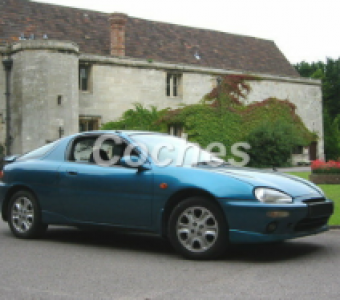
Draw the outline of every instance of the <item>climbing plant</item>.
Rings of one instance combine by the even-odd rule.
[[[240,141],[249,142],[253,147],[252,154],[257,155],[263,153],[265,158],[276,153],[275,146],[279,150],[285,148],[289,149],[289,157],[293,146],[307,146],[318,137],[306,128],[301,119],[296,113],[296,106],[289,101],[274,98],[270,98],[263,101],[246,104],[247,97],[250,91],[250,81],[262,79],[256,77],[241,75],[228,75],[221,78],[220,83],[197,104],[184,106],[174,110],[158,110],[154,107],[148,109],[139,104],[124,113],[122,118],[118,121],[105,124],[103,129],[139,129],[166,132],[171,125],[179,124],[183,126],[190,141],[199,143],[203,148],[214,142],[219,142],[225,145],[228,151],[233,144]],[[277,142],[284,143],[289,140],[284,147],[278,143],[270,144],[270,139],[264,139],[269,133],[276,137]],[[287,161],[287,155],[280,155],[274,166],[284,165]],[[263,138],[263,143],[257,142],[251,137],[255,135]],[[255,162],[255,165],[263,165],[263,161]],[[232,157],[230,151],[225,158]],[[269,132],[264,132],[267,127]],[[270,145],[271,152],[268,150]]]

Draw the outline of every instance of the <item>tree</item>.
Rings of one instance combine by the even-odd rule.
[[[325,111],[324,114],[324,132],[325,152],[327,160],[338,160],[340,157],[340,131],[339,127],[340,123],[340,113],[333,121],[327,111]]]
[[[320,61],[316,62],[309,63],[305,62],[298,63],[295,67],[302,77],[305,77],[317,79],[322,79],[322,85],[323,101],[324,107],[329,113],[332,120],[340,113],[340,58],[336,60],[329,58],[328,57],[326,63]]]
[[[324,114],[325,154],[327,159],[338,159],[340,156],[340,143],[339,139],[340,127],[340,104],[340,58],[336,60],[327,57],[326,63],[320,61],[310,63],[304,62],[298,63],[295,67],[301,76],[313,78],[322,80],[322,88],[323,98]]]

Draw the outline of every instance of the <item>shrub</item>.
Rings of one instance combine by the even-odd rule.
[[[289,165],[289,159],[290,159],[293,147],[294,147],[300,144],[299,138],[296,134],[293,126],[286,122],[280,122],[278,121],[274,123],[265,123],[254,129],[248,136],[247,142],[251,145],[251,149],[248,152],[250,159],[249,166],[256,167],[281,167]]]
[[[100,129],[107,130],[137,130],[150,131],[167,132],[167,124],[162,124],[155,122],[168,110],[157,110],[157,108],[153,106],[150,107],[150,109],[143,107],[143,105],[138,103],[134,103],[135,109],[130,109],[124,112],[123,116],[117,121],[112,121],[104,124]]]

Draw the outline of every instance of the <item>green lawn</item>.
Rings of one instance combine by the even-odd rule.
[[[320,184],[322,185],[318,185],[325,193],[327,197],[334,201],[335,205],[335,212],[333,216],[331,218],[329,224],[332,225],[340,225],[340,185],[330,184]],[[295,172],[289,174],[297,176],[304,178],[304,179],[308,179],[310,172]]]

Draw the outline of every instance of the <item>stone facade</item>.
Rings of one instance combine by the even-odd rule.
[[[159,108],[175,108],[183,104],[190,104],[197,103],[216,83],[216,76],[224,74],[242,74],[242,72],[222,70],[189,65],[165,63],[153,61],[85,54],[81,54],[77,45],[71,42],[67,42],[47,40],[21,41],[12,45],[11,54],[14,61],[12,73],[12,123],[11,134],[13,138],[12,153],[24,153],[48,142],[59,138],[60,134],[68,135],[79,131],[79,118],[83,116],[99,118],[101,123],[119,118],[124,111],[133,107],[134,103],[139,102],[146,106],[153,105]],[[323,158],[323,132],[321,82],[316,80],[284,77],[262,74],[252,74],[262,77],[262,81],[252,83],[252,90],[249,97],[249,101],[260,101],[270,97],[276,97],[280,99],[288,99],[297,106],[297,111],[308,128],[319,135],[318,149],[317,153],[319,158]],[[166,93],[167,83],[166,79],[168,73],[180,74],[181,78],[179,88],[180,92],[178,97],[169,97]],[[90,70],[88,91],[79,91],[79,65],[87,65]],[[5,100],[3,92],[0,92],[0,113],[5,116]],[[5,76],[4,71],[0,67],[0,90],[4,92]],[[0,135],[1,141],[4,145],[4,124],[0,123]]]
[[[150,64],[143,68],[137,66],[125,65],[116,65],[114,58],[111,63],[103,65],[99,62],[92,61],[92,84],[90,91],[80,92],[79,99],[79,110],[81,115],[98,115],[102,116],[102,122],[107,122],[119,118],[123,112],[133,107],[133,103],[141,103],[146,106],[155,106],[159,108],[175,108],[183,104],[191,104],[196,103],[207,93],[211,90],[215,81],[214,75],[206,74],[196,74],[193,72],[187,72],[182,74],[182,95],[174,98],[166,96],[166,80],[167,70],[173,71],[170,66],[163,66],[159,69],[156,64]]]

